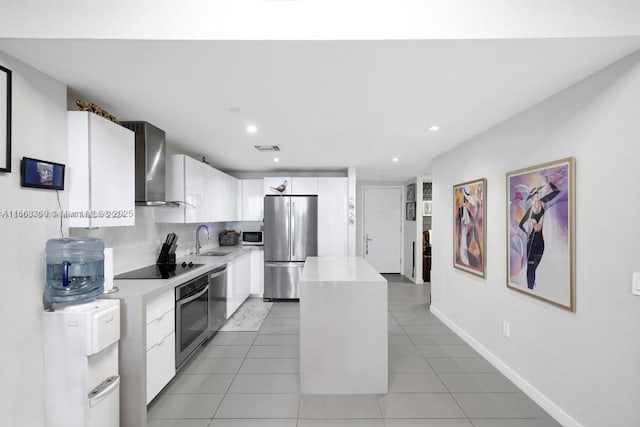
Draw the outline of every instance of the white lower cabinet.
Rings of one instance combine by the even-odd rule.
[[[146,309],[146,367],[146,404],[151,401],[175,375],[175,294],[173,288],[148,302]]]
[[[227,320],[249,296],[251,289],[251,259],[250,252],[248,251],[228,263],[227,272]]]
[[[262,297],[264,293],[264,248],[254,248],[251,252],[250,260],[251,264],[251,275],[250,282],[251,280],[250,292],[252,295],[256,295]]]

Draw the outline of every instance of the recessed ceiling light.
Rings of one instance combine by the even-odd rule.
[[[397,162],[400,160],[396,157],[395,157],[393,158],[392,159],[393,162]]]
[[[246,131],[251,134],[255,134],[256,133],[258,129],[256,125],[252,124],[250,124],[246,126]]]
[[[437,125],[431,125],[433,126],[429,127],[429,130],[433,132],[436,132],[441,128]]]
[[[230,112],[235,113],[240,113],[241,111],[241,109],[237,107],[230,107],[229,110]]]
[[[277,163],[281,160],[277,157],[274,157],[273,160],[276,164]]]

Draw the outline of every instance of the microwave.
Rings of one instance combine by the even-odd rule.
[[[245,245],[264,246],[263,235],[263,231],[247,231],[242,233],[242,244]]]

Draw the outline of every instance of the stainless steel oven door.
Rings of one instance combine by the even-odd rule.
[[[176,368],[179,368],[197,348],[200,344],[209,337],[209,276],[205,275],[184,284],[176,288],[176,305],[175,309],[176,321]]]

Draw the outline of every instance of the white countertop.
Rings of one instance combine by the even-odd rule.
[[[379,281],[386,282],[386,279],[382,276],[368,263],[362,257],[307,257],[301,279],[304,282],[374,282]]]
[[[118,292],[103,296],[110,299],[138,297],[144,301],[150,299],[166,290],[173,288],[183,283],[199,276],[239,257],[250,254],[252,250],[259,250],[264,248],[255,246],[250,247],[244,246],[230,246],[215,249],[216,251],[225,252],[229,252],[229,255],[223,256],[197,256],[193,255],[187,258],[177,260],[178,264],[191,261],[195,264],[205,264],[178,276],[167,279],[118,279],[114,280],[114,285],[119,288]]]

